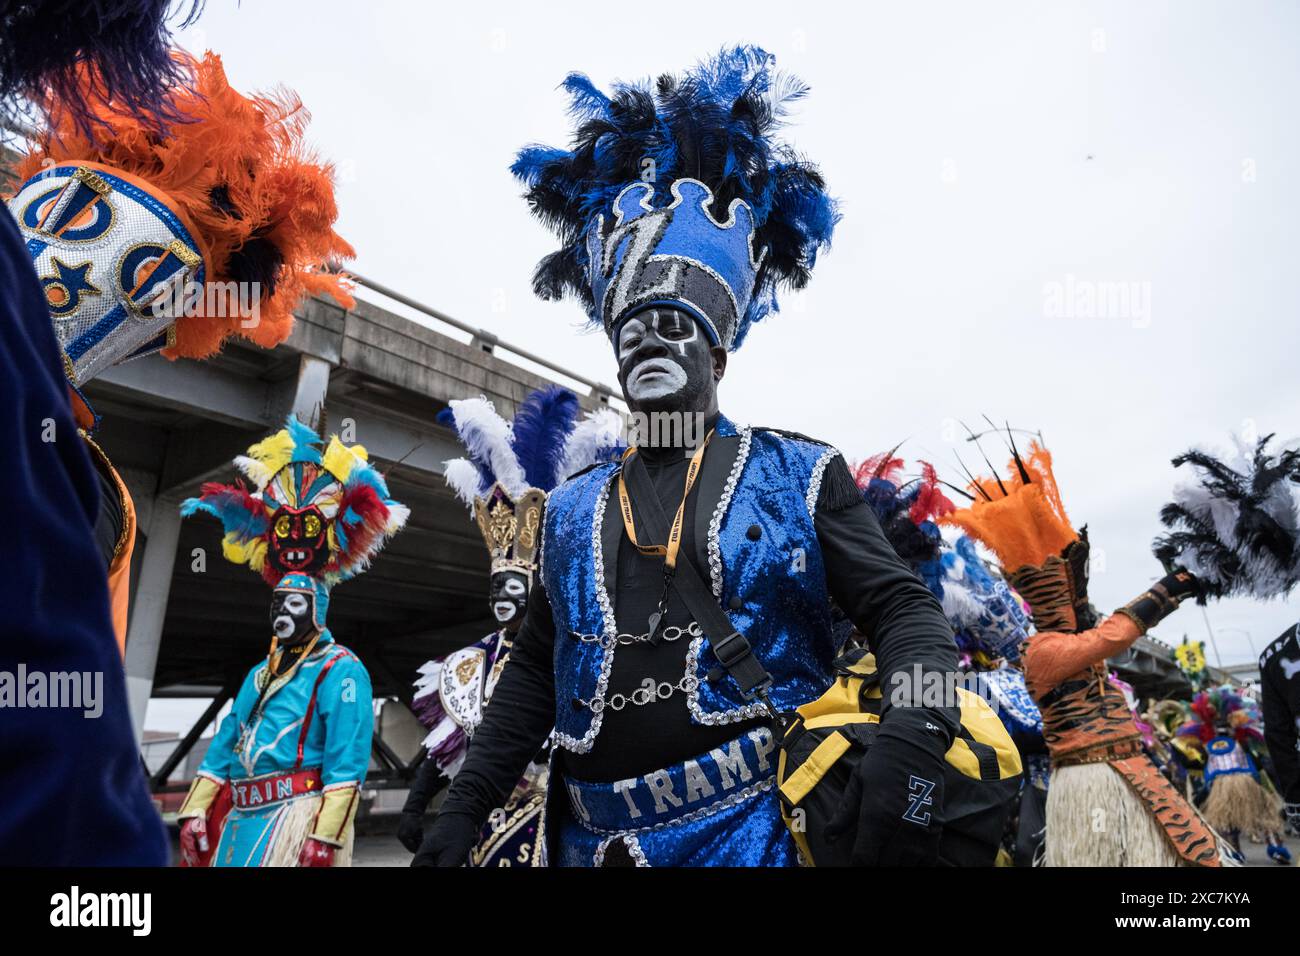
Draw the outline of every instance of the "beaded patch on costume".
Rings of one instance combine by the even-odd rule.
[[[481,647],[472,645],[449,654],[444,662],[440,676],[439,693],[444,708],[457,724],[468,731],[472,731],[482,718],[483,687],[486,653]]]

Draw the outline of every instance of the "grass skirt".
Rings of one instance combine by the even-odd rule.
[[[1047,818],[1044,866],[1175,866],[1184,864],[1143,800],[1133,790],[1122,775],[1105,763],[1090,763],[1053,769],[1047,796],[1046,814]]]
[[[1231,773],[1216,775],[1201,809],[1202,815],[1215,830],[1224,833],[1238,831],[1252,837],[1258,837],[1280,828],[1280,808],[1270,795],[1250,773]]]

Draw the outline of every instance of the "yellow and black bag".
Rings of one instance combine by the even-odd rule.
[[[827,842],[822,835],[826,823],[838,811],[852,771],[875,741],[883,701],[873,654],[857,651],[836,660],[836,680],[823,696],[798,708],[783,737],[778,764],[778,791],[784,819],[805,860],[814,865],[848,865],[852,841]],[[1006,729],[984,698],[959,686],[961,730],[946,755],[940,862],[947,865],[970,866],[993,865],[1022,773],[1019,753]]]

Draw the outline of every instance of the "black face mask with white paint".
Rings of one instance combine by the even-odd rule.
[[[685,312],[671,308],[652,308],[636,313],[621,324],[616,335],[615,347],[619,365],[619,380],[629,407],[635,412],[695,412],[710,416],[717,411],[717,383],[725,364],[725,351],[714,347],[700,324]]]
[[[270,618],[272,630],[280,647],[289,648],[302,644],[308,640],[317,630],[314,620],[315,602],[314,596],[299,590],[276,589],[273,593],[270,610]]]
[[[490,580],[489,603],[494,619],[507,630],[514,634],[522,624],[527,603],[529,587],[527,576],[521,572],[509,571],[500,571],[493,574]]]

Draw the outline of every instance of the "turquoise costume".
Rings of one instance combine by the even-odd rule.
[[[370,760],[373,725],[373,702],[369,675],[359,659],[349,650],[336,643],[327,629],[314,647],[289,673],[272,681],[264,696],[260,693],[267,682],[267,662],[260,662],[246,676],[230,713],[222,721],[198,773],[219,784],[229,780],[234,804],[227,818],[211,864],[215,866],[264,866],[278,835],[295,814],[289,813],[300,800],[319,810],[323,795],[346,789],[354,801]],[[294,775],[313,770],[318,774],[295,782]],[[333,838],[342,842],[344,834],[335,829]],[[261,708],[254,716],[261,695]]]
[[[386,483],[361,446],[346,446],[334,435],[327,444],[310,428],[290,416],[285,428],[254,445],[235,462],[254,487],[205,483],[199,497],[184,501],[181,514],[208,513],[223,522],[223,555],[256,571],[274,588],[269,625],[274,635],[267,658],[248,673],[228,715],[221,723],[180,812],[182,865],[247,866],[341,866],[350,864],[352,825],[369,761],[374,720],[370,676],[355,654],[336,643],[326,624],[331,587],[362,573],[387,540],[404,525],[409,509],[389,498]]]

